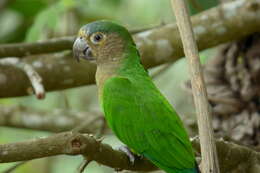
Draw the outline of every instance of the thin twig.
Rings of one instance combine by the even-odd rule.
[[[217,154],[213,134],[213,130],[211,118],[211,113],[210,108],[207,97],[207,93],[204,81],[200,62],[197,45],[196,44],[194,35],[189,15],[188,14],[187,8],[183,0],[171,0],[172,4],[172,7],[176,17],[177,23],[179,29],[183,44],[185,54],[188,59],[190,70],[191,81],[194,98],[195,106],[197,114],[197,118],[199,130],[199,134],[201,142],[202,166],[202,173],[220,173]]]
[[[15,57],[7,57],[9,58],[0,59],[0,65],[11,66],[13,66],[18,68],[24,71],[29,79],[34,90],[34,92],[37,98],[39,99],[43,99],[45,96],[45,92],[44,87],[42,83],[42,79],[41,77],[34,69],[31,65],[26,63],[19,59]]]
[[[83,173],[86,168],[88,165],[92,160],[88,160],[84,159],[80,165],[78,169],[78,173]]]

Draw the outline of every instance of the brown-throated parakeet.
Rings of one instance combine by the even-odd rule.
[[[83,58],[88,60],[95,61],[97,65],[96,80],[98,87],[99,97],[107,122],[118,138],[126,145],[137,153],[147,158],[154,164],[168,173],[198,173],[192,147],[187,134],[179,117],[175,111],[153,83],[152,80],[140,62],[140,56],[133,40],[130,34],[124,27],[109,21],[98,21],[86,25],[81,28],[73,47],[74,56],[78,58]]]

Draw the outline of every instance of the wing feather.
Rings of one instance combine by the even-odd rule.
[[[187,134],[179,117],[172,107],[150,80],[142,86],[137,85],[127,78],[123,77],[113,77],[105,83],[103,91],[103,107],[106,118],[110,126],[121,141],[140,154],[143,154],[160,167],[161,164],[165,167],[181,169],[184,168],[193,168],[195,161],[191,145]]]

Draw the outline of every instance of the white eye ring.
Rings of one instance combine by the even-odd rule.
[[[104,34],[103,34],[99,32],[97,33],[95,33],[91,35],[90,39],[92,43],[97,44],[103,40],[104,38]]]

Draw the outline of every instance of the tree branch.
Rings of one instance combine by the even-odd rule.
[[[52,136],[48,137],[31,140],[27,141],[0,145],[0,163],[3,163],[28,160],[64,154],[69,155],[77,155],[81,154],[85,156],[89,160],[93,160],[99,163],[113,168],[125,170],[146,171],[150,171],[158,169],[144,158],[138,160],[133,164],[129,161],[127,156],[123,152],[116,150],[112,149],[112,147],[106,144],[101,143],[101,141],[96,139],[91,135],[68,132],[63,132],[65,133],[56,134]],[[249,164],[245,168],[245,169],[249,167],[253,169],[257,168],[260,163],[260,154],[253,150],[249,148],[241,146],[221,140],[217,140],[216,144],[218,149],[218,153],[220,160],[221,165],[221,169],[223,173],[227,173],[236,168],[238,164],[245,163]],[[192,142],[195,149],[199,150],[199,143],[198,139],[194,139]],[[255,173],[248,169],[247,172],[250,173]],[[230,161],[227,163],[226,161]]]
[[[243,146],[230,142],[225,141],[221,139],[217,140],[215,140],[219,160],[220,172],[222,173],[239,172],[256,173],[260,172],[260,153],[250,148]],[[193,147],[196,151],[200,152],[200,146],[199,139],[195,137],[192,141]]]
[[[69,50],[71,49],[73,44],[76,37],[77,36],[66,36],[68,37],[64,37],[56,38],[44,41],[40,41],[32,43],[22,43],[8,44],[4,44],[0,45],[0,58],[16,56],[15,57],[25,58],[27,56],[37,54],[43,54],[57,52],[65,50]],[[133,34],[138,34],[138,33],[153,29],[153,28],[157,28],[160,26],[155,26],[157,27],[149,28],[143,28],[130,31]],[[162,26],[164,25],[159,25]]]
[[[84,124],[85,128],[80,130],[81,132],[97,134],[100,130],[103,125],[101,121],[94,121],[98,118],[102,117],[101,115],[93,113],[78,112],[59,110],[54,110],[53,112],[49,113],[42,111],[38,111],[19,106],[13,107],[6,107],[0,106],[0,125],[4,126],[13,127],[32,129],[37,130],[45,130],[53,132],[59,132],[73,129],[76,127],[80,127],[80,123]],[[247,171],[250,170],[257,169],[259,173],[260,158],[260,154],[253,150],[248,148],[221,140],[217,140],[216,144],[217,148],[221,171],[223,173],[227,172],[228,173],[232,170],[237,169],[237,165],[242,165],[240,169],[246,170],[244,172],[252,173],[256,173],[256,172]],[[195,149],[199,152],[200,148],[198,138],[195,138],[192,142]],[[4,149],[0,144],[0,161],[2,156],[1,153],[4,154]],[[34,150],[30,151],[27,150],[28,154],[28,158],[25,160],[30,160],[30,152],[35,152]],[[105,133],[109,132],[109,128],[105,127]],[[50,145],[52,142],[50,140]],[[74,132],[78,130],[76,129]]]
[[[226,18],[221,17],[219,11],[219,7],[210,9],[192,17],[192,23],[194,28],[196,41],[197,41],[199,50],[203,50],[223,43],[242,38],[247,35],[260,30],[260,0],[237,0],[237,1],[226,3],[221,6]],[[33,66],[43,79],[43,83],[46,91],[51,91],[75,87],[94,83],[95,65],[85,62],[77,63],[72,57],[71,53],[65,52],[62,53],[32,56],[25,58],[25,62],[31,64]],[[179,33],[176,24],[170,24],[143,32],[134,35],[134,38],[139,48],[142,58],[143,64],[148,68],[168,62],[173,62],[183,56],[183,52]],[[25,75],[18,69],[4,66],[0,68],[0,97],[12,97],[28,95],[27,89],[30,87],[30,83]],[[52,44],[50,47],[54,52],[66,49],[71,49],[73,41],[71,40],[69,44],[66,44],[66,48],[58,49],[59,44]],[[19,44],[19,46],[9,45],[14,47],[8,51],[15,52],[23,45]],[[10,56],[6,53],[0,53],[0,56]],[[39,47],[38,43],[34,43]],[[2,50],[1,52],[7,52]]]
[[[200,145],[201,145],[202,164],[201,168],[203,173],[220,173],[217,154],[214,138],[212,123],[212,115],[208,101],[206,88],[205,83],[203,77],[198,50],[196,43],[190,19],[187,8],[183,0],[171,0],[173,10],[175,14],[177,23],[180,33],[186,57],[189,63],[189,68],[194,99],[196,111],[199,130],[199,134],[201,141]]]
[[[107,133],[109,130],[103,120],[104,118],[101,113],[85,112],[77,112],[66,110],[55,110],[51,112],[47,112],[43,111],[35,110],[34,109],[20,106],[14,106],[10,107],[0,106],[0,126],[31,129],[34,130],[39,130],[53,132],[62,132],[71,130],[77,127],[81,127],[81,124],[84,124],[84,127],[80,129],[80,132],[95,134],[99,133],[103,125],[104,133]]]
[[[90,160],[94,160],[101,164],[114,168],[121,169],[133,170],[148,171],[157,169],[148,160],[144,159],[136,160],[135,164],[133,164],[129,161],[127,156],[122,152],[112,149],[112,147],[106,144],[102,144],[100,140],[96,140],[93,136],[89,135],[69,132],[65,132],[48,137],[21,142],[8,144],[4,144],[0,145],[0,163],[4,163],[11,162],[28,160],[46,157],[65,154],[68,155],[77,155],[82,154]]]
[[[33,88],[35,94],[38,99],[43,99],[45,96],[45,92],[44,87],[42,84],[42,79],[41,77],[34,69],[30,64],[25,63],[21,60],[15,57],[7,57],[9,58],[0,59],[0,64],[3,65],[8,66],[12,66],[20,69],[26,74],[30,81]]]
[[[45,91],[59,90],[69,88],[80,86],[88,84],[93,84],[94,82],[96,66],[93,64],[91,64],[86,61],[78,63],[73,59],[70,52],[64,52],[51,55],[40,55],[23,59],[24,62],[33,66],[36,72],[42,77],[43,81],[42,81]],[[0,97],[9,97],[29,95],[32,93],[30,92],[31,84],[27,76],[23,72],[22,70],[14,67],[0,65]]]
[[[33,43],[22,43],[8,44],[4,44],[0,45],[0,57],[6,57],[11,56],[20,57],[27,56],[35,54],[48,53],[56,52],[68,49],[71,49],[73,43],[75,39],[75,36],[70,36],[72,37],[67,37],[57,38],[45,41],[41,41]]]

